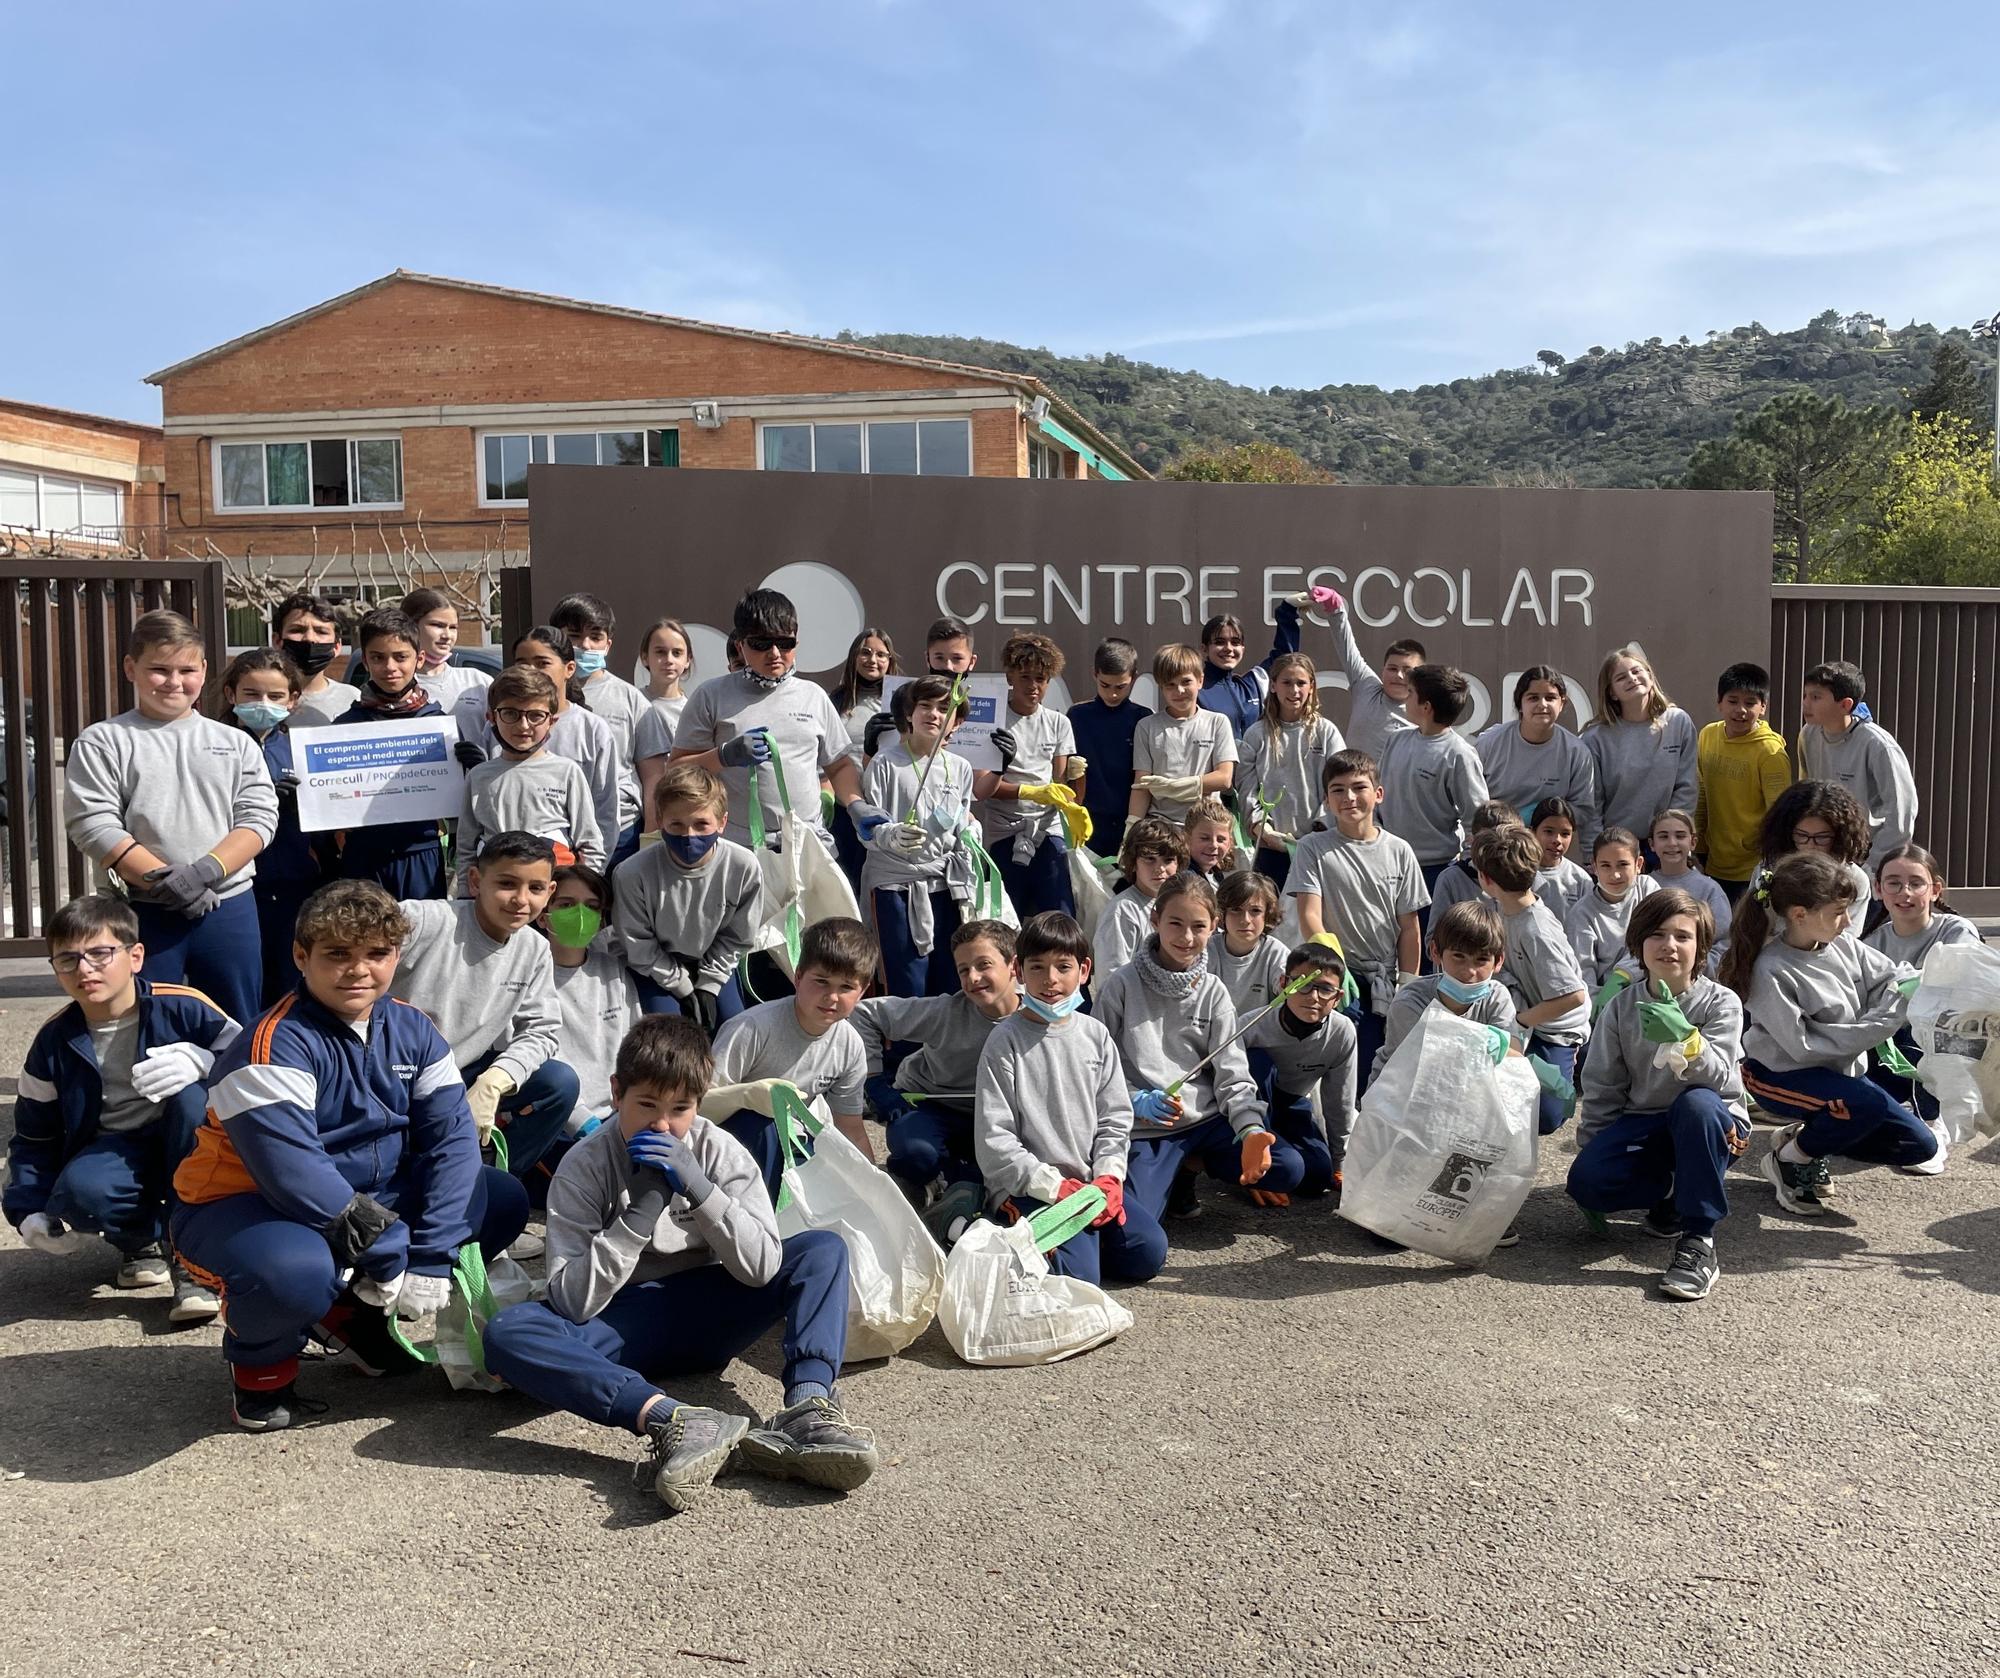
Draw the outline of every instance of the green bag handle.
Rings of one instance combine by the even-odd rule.
[[[755,851],[766,849],[767,834],[761,797],[758,791],[753,766],[749,799],[748,824]],[[784,937],[790,962],[795,970],[799,961],[803,928],[799,906],[795,902],[787,906]],[[783,810],[788,817],[794,811],[781,761],[775,751],[768,765],[774,773]],[[747,998],[756,999],[748,981],[748,953],[738,957],[739,976]]]
[[[824,1130],[824,1124],[810,1108],[801,1091],[789,1084],[781,1084],[774,1092],[774,1119],[783,1161],[776,1210],[784,1210],[792,1200],[790,1179],[792,1171],[803,1164],[810,1156],[809,1142]]]
[[[493,1149],[495,1167],[503,1173],[509,1170],[509,1150],[504,1131],[496,1126],[491,1135],[491,1145]]]
[[[464,1297],[469,1306],[464,1325],[464,1343],[472,1367],[480,1377],[488,1377],[480,1322],[490,1320],[497,1310],[482,1256],[475,1242],[468,1239],[455,1257],[451,1277],[454,1288]],[[419,1346],[408,1338],[399,1319],[393,1311],[387,1315],[390,1338],[422,1363],[435,1366],[442,1361],[435,1345]]]
[[[972,857],[975,873],[975,885],[972,903],[975,919],[1001,919],[1001,906],[1004,899],[1004,882],[995,860],[987,850],[975,830],[969,827],[961,831],[960,840]]]
[[[1042,1208],[1028,1218],[1027,1223],[1039,1251],[1048,1252],[1087,1228],[1105,1211],[1106,1201],[1103,1191],[1092,1184],[1086,1184],[1083,1188]]]

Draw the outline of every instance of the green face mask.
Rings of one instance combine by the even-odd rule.
[[[590,944],[602,927],[602,915],[597,909],[587,904],[575,904],[550,910],[547,915],[550,930],[556,941],[568,948],[584,948]]]

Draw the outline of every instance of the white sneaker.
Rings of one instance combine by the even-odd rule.
[[[1934,1121],[1926,1121],[1927,1125],[1937,1142],[1937,1150],[1930,1158],[1922,1162],[1901,1167],[1904,1174],[1929,1176],[1942,1174],[1946,1168],[1948,1153],[1947,1140],[1940,1126]]]
[[[113,1284],[119,1289],[140,1289],[166,1285],[172,1278],[171,1270],[159,1244],[154,1243],[136,1253],[124,1256]]]
[[[525,1228],[508,1250],[508,1255],[518,1261],[527,1261],[542,1257],[545,1252],[545,1241],[543,1236]]]

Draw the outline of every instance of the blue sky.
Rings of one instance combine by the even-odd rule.
[[[10,258],[0,269],[0,395],[150,420],[159,412],[144,373],[400,266],[750,326],[971,333],[1078,353],[1113,351],[1259,385],[1431,382],[1602,344],[1741,324],[1795,325],[1828,306],[1959,325],[2000,306],[2000,24],[1991,5],[1433,5],[1184,0],[982,6],[907,1],[544,7],[354,2],[346,7],[9,8]]]

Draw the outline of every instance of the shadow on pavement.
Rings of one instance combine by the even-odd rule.
[[[59,1483],[88,1483],[125,1477],[162,1462],[227,1426],[227,1379],[215,1343],[190,1342],[17,1353],[0,1362],[1,1463],[35,1480]]]

